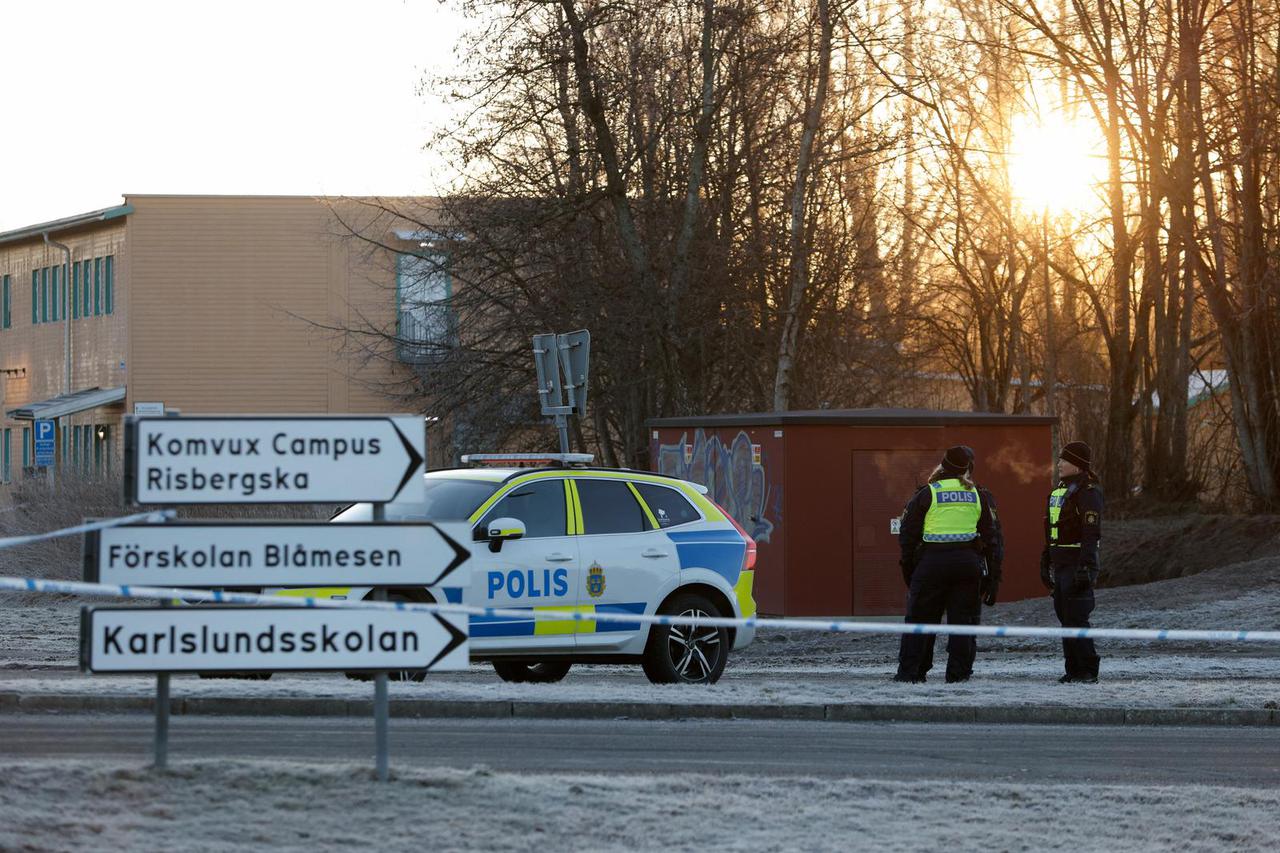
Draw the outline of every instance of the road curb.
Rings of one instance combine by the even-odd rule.
[[[502,700],[465,700],[393,699],[390,703],[391,716],[399,718],[470,718],[690,720],[695,719],[801,720],[814,721],[1085,725],[1188,726],[1280,726],[1280,711],[1268,709],[1186,708],[1128,708],[1045,706],[1009,706],[1005,707],[870,703],[835,703],[822,705],[754,704],[684,704],[649,702],[541,702]],[[172,715],[215,716],[368,717],[373,713],[371,700],[301,697],[191,697],[171,699]],[[148,696],[64,694],[27,694],[0,692],[0,713],[150,713],[155,701]]]

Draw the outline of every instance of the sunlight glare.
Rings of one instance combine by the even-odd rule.
[[[1079,212],[1099,206],[1099,189],[1106,180],[1105,162],[1096,129],[1087,119],[1069,120],[1057,113],[1042,117],[1020,116],[1014,119],[1009,158],[1009,173],[1012,193],[1028,212],[1058,214]]]

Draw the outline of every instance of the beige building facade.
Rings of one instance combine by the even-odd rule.
[[[405,315],[399,274],[427,243],[420,225],[379,222],[375,232],[352,238],[351,221],[360,219],[361,203],[304,197],[136,195],[120,205],[0,234],[0,411],[0,479],[7,485],[36,474],[33,440],[34,420],[50,418],[57,422],[55,471],[111,472],[120,462],[124,415],[164,408],[189,413],[367,413],[412,410],[401,393],[410,384],[394,343],[403,326],[421,329],[418,315]]]

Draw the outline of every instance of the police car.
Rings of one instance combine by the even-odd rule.
[[[575,663],[639,663],[653,683],[714,683],[722,675],[730,650],[743,648],[753,640],[754,628],[668,627],[614,620],[534,620],[536,611],[576,611],[585,615],[667,614],[694,617],[750,617],[756,612],[752,591],[756,544],[737,522],[708,497],[706,486],[648,472],[590,467],[587,454],[538,455],[486,454],[463,456],[464,464],[483,466],[431,471],[425,475],[425,503],[388,503],[386,520],[468,520],[473,526],[471,585],[460,597],[467,604],[525,611],[529,616],[470,617],[470,645],[473,660],[490,661],[500,677],[513,682],[559,682]],[[456,600],[455,589],[396,590],[388,597],[427,602]],[[370,520],[371,505],[355,504],[333,518],[337,522]],[[359,600],[370,593],[367,588],[325,590],[322,594]]]

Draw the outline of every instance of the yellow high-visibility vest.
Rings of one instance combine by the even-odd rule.
[[[1060,541],[1060,531],[1059,526],[1062,508],[1065,504],[1069,490],[1067,486],[1060,486],[1052,491],[1049,497],[1048,509],[1049,527],[1049,541],[1052,546],[1063,548],[1081,548],[1080,542],[1066,543]]]
[[[945,479],[930,484],[931,503],[924,520],[923,542],[968,542],[978,537],[977,527],[981,512],[981,504],[978,489],[968,486],[959,479]]]

